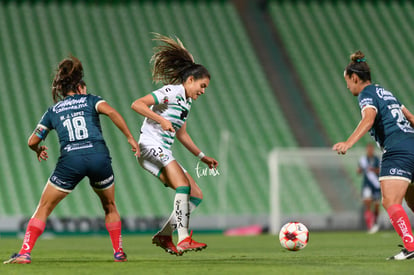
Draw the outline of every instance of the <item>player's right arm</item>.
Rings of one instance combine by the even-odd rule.
[[[153,96],[151,95],[153,94],[149,94],[136,100],[132,103],[131,108],[138,113],[142,115],[159,123],[164,131],[168,131],[175,132],[171,122],[156,113],[149,108],[150,106],[155,105],[155,101]]]
[[[372,128],[372,126],[374,123],[377,112],[376,109],[372,108],[365,108],[362,112],[362,118],[360,122],[354,131],[345,142],[340,142],[335,144],[332,148],[333,150],[338,152],[338,154],[346,154],[347,150],[349,149]]]

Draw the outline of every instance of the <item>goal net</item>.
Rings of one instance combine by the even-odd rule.
[[[270,204],[269,229],[271,233],[276,234],[284,223],[290,221],[298,221],[302,222],[312,229],[322,230],[347,229],[363,229],[361,189],[362,176],[357,174],[358,159],[365,154],[364,148],[353,148],[345,155],[339,155],[330,148],[293,148],[291,149],[276,149],[271,152],[268,160],[270,179]],[[389,224],[384,222],[383,228]],[[381,154],[376,152],[379,157]]]

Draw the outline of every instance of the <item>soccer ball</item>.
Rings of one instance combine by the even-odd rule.
[[[309,240],[309,232],[306,226],[301,223],[297,222],[289,222],[282,227],[279,234],[279,239],[282,247],[292,251],[296,251],[305,248]]]

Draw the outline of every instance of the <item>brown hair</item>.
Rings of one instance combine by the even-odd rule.
[[[161,82],[164,84],[180,84],[187,80],[188,76],[193,76],[196,80],[205,77],[211,78],[210,74],[204,66],[200,64],[196,64],[193,57],[189,51],[185,48],[180,40],[176,38],[177,41],[171,38],[155,33],[154,34],[154,40],[162,42],[165,44],[155,47],[154,48],[154,52],[150,62],[153,63],[152,77],[154,82]]]
[[[350,77],[353,73],[357,74],[360,79],[365,82],[366,81],[371,81],[371,74],[370,69],[366,61],[365,55],[360,51],[358,50],[350,56],[351,61],[347,66],[345,69],[345,74]]]
[[[73,56],[69,56],[60,62],[58,66],[57,71],[52,84],[52,96],[55,103],[61,100],[66,97],[68,93],[72,91],[76,92],[78,85],[84,86],[86,85],[82,78],[83,78],[83,69],[82,64],[79,59]]]

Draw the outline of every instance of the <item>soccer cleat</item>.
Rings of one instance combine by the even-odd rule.
[[[173,255],[181,256],[183,252],[179,252],[174,244],[172,240],[172,236],[168,235],[159,235],[159,233],[158,233],[152,237],[152,243],[162,248],[168,253],[172,254]]]
[[[181,253],[189,251],[199,251],[206,248],[207,246],[207,244],[197,242],[192,239],[192,234],[193,232],[191,230],[190,236],[189,236],[177,244],[177,250],[181,252]]]
[[[401,252],[394,256],[387,258],[387,260],[401,260],[414,259],[414,251],[409,251],[401,245],[398,246],[402,247]]]
[[[379,226],[378,224],[374,224],[371,228],[371,229],[368,230],[368,234],[374,234],[378,232],[380,227]]]
[[[126,253],[121,250],[119,251],[114,253],[114,261],[117,262],[125,262],[127,261],[127,257]]]
[[[12,255],[9,260],[2,262],[5,264],[30,264],[31,262],[31,257],[30,253],[18,254],[16,253]]]

